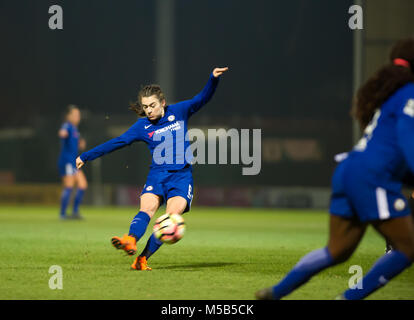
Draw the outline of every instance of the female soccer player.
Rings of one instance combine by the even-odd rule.
[[[137,102],[130,107],[142,117],[122,135],[81,154],[76,160],[77,169],[81,168],[87,161],[91,161],[106,154],[137,141],[142,141],[147,144],[152,155],[152,162],[149,173],[140,198],[140,211],[131,222],[129,233],[121,237],[112,237],[112,244],[118,249],[122,249],[130,255],[134,255],[137,249],[136,242],[144,235],[150,220],[161,205],[166,201],[166,213],[173,214],[182,214],[189,211],[193,197],[193,184],[191,158],[189,146],[189,142],[186,138],[188,119],[212,98],[219,81],[219,77],[229,69],[227,67],[214,69],[204,89],[192,99],[167,106],[163,92],[158,85],[147,85],[139,91]],[[136,270],[152,270],[147,264],[147,260],[163,243],[151,235],[143,252],[136,258],[131,267]]]
[[[84,193],[87,188],[87,181],[83,172],[76,169],[75,161],[78,154],[78,148],[84,150],[86,146],[85,140],[81,138],[77,127],[81,119],[81,114],[79,109],[74,105],[69,105],[66,115],[66,121],[62,126],[58,133],[58,135],[61,140],[61,150],[58,163],[59,172],[62,178],[63,190],[61,200],[60,219],[67,219],[66,211],[74,185],[77,184],[77,192],[74,199],[72,216],[69,218],[77,219],[81,219],[81,216],[79,212],[79,207],[82,201]]]
[[[414,38],[398,41],[393,47],[389,63],[383,67],[359,89],[353,114],[365,130],[362,138],[350,153],[338,164],[332,179],[332,192],[330,208],[330,233],[327,247],[308,253],[276,286],[258,291],[255,296],[259,299],[281,299],[306,282],[314,275],[329,267],[346,261],[358,246],[368,224],[372,225],[381,235],[391,243],[394,249],[379,259],[356,287],[347,290],[338,298],[347,300],[362,299],[381,287],[411,265],[414,260],[414,224],[407,202],[401,191],[402,181],[408,170],[414,171]],[[357,289],[361,284],[363,289]]]

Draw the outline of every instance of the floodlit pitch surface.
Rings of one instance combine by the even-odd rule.
[[[130,221],[137,212],[136,208],[103,207],[83,207],[84,221],[58,221],[58,208],[25,206],[27,207],[0,207],[0,299],[214,299],[253,299],[255,290],[277,283],[305,253],[326,245],[328,214],[320,211],[220,208],[196,208],[184,215],[187,225],[186,234],[180,242],[172,245],[164,244],[149,261],[152,271],[135,271],[130,269],[133,258],[112,247],[110,243],[111,236],[124,234],[128,231]],[[384,252],[384,241],[370,228],[356,252],[350,260],[341,265],[324,271],[287,298],[292,299],[333,299],[347,288],[350,277],[349,268],[353,265],[360,265],[365,273]],[[414,299],[414,266],[400,275],[370,297],[370,299]],[[49,268],[53,265],[61,266],[63,273],[63,290],[49,288]],[[143,249],[155,219],[153,219],[144,238],[138,243],[138,252]],[[163,214],[164,206],[155,216]]]

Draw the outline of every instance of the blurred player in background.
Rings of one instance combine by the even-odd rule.
[[[308,281],[312,276],[329,267],[348,260],[357,247],[369,223],[392,245],[393,250],[381,257],[355,287],[349,289],[337,298],[349,300],[363,299],[384,285],[411,265],[414,260],[414,225],[408,204],[402,193],[402,182],[409,171],[414,172],[414,38],[398,41],[392,48],[389,63],[383,67],[359,89],[353,114],[365,130],[362,138],[351,152],[342,156],[332,178],[332,192],[330,208],[330,232],[327,247],[309,253],[274,287],[261,290],[256,293],[257,299],[281,299]]]
[[[152,155],[152,162],[149,173],[140,198],[140,211],[131,222],[129,233],[121,237],[112,237],[112,244],[118,249],[122,249],[130,255],[134,255],[137,250],[136,244],[144,234],[151,219],[161,205],[166,201],[166,214],[182,214],[189,211],[193,197],[193,182],[191,161],[187,157],[186,152],[189,148],[189,140],[185,139],[187,132],[187,123],[190,117],[211,99],[219,82],[219,77],[229,68],[215,68],[211,74],[207,83],[203,90],[191,99],[168,106],[163,93],[158,85],[149,85],[142,88],[139,93],[137,102],[130,106],[141,118],[122,135],[81,154],[76,160],[77,168],[81,168],[85,163],[137,141],[142,141],[147,144]],[[163,243],[152,234],[143,252],[136,258],[131,267],[136,270],[152,270],[147,264],[147,259],[160,248]],[[171,157],[169,163],[163,161],[162,156],[158,151],[163,145],[165,153],[170,152]]]
[[[81,114],[79,108],[74,105],[69,105],[66,114],[66,121],[59,130],[58,135],[61,141],[61,149],[58,164],[59,172],[62,179],[63,189],[61,199],[60,218],[65,219],[69,218],[74,219],[81,219],[82,217],[79,212],[79,208],[88,185],[84,173],[76,168],[76,158],[78,155],[78,149],[83,150],[86,148],[86,144],[85,140],[81,138],[77,126],[79,125],[81,118]],[[78,187],[74,198],[72,216],[67,216],[66,211],[71,197],[72,191],[75,185]]]

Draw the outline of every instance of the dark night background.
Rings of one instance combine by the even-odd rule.
[[[349,113],[352,96],[352,33],[348,27],[348,11],[351,1],[307,0],[287,1],[258,1],[220,0],[196,1],[176,0],[175,13],[174,97],[176,101],[193,97],[204,85],[214,66],[229,66],[230,70],[223,78],[213,100],[189,122],[194,127],[261,128],[263,145],[262,170],[258,176],[241,176],[241,166],[216,165],[196,166],[195,181],[201,185],[233,185],[328,186],[334,165],[333,156],[350,148],[352,143]],[[79,130],[91,147],[112,137],[109,128],[113,126],[129,127],[137,118],[128,108],[128,103],[135,99],[140,85],[156,82],[156,7],[153,1],[94,1],[43,1],[0,1],[0,34],[2,41],[0,53],[0,147],[2,151],[0,170],[12,170],[18,182],[59,182],[56,164],[59,148],[57,133],[66,106],[71,103],[79,105],[85,115]],[[150,156],[142,143],[103,157],[103,182],[139,185],[144,183]],[[54,3],[63,7],[64,30],[48,29],[48,7]],[[317,154],[303,159],[284,151],[299,148],[291,145],[292,139],[307,146],[316,146]],[[30,133],[26,135],[12,134],[16,131]]]

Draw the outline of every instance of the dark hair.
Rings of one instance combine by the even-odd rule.
[[[66,109],[64,114],[63,118],[66,122],[68,116],[72,111],[76,109],[79,110],[80,110],[78,106],[73,104],[69,104]]]
[[[79,110],[78,106],[73,104],[69,104],[67,107],[66,111],[66,115],[67,115],[73,111],[73,110],[77,109]]]
[[[354,105],[351,111],[351,115],[358,120],[362,130],[366,127],[371,120],[375,112],[393,93],[406,84],[410,82],[414,82],[414,38],[408,38],[399,41],[393,45],[389,58],[390,62],[379,69],[365,84],[361,86],[357,93]],[[394,64],[394,59],[403,59],[409,62],[409,67]]]
[[[129,109],[134,111],[135,112],[140,116],[145,116],[145,113],[142,107],[142,98],[145,97],[149,97],[155,95],[158,99],[158,100],[162,102],[165,98],[164,94],[162,91],[160,86],[156,84],[151,84],[145,86],[141,88],[138,94],[137,101],[135,102],[131,102],[130,105]]]

